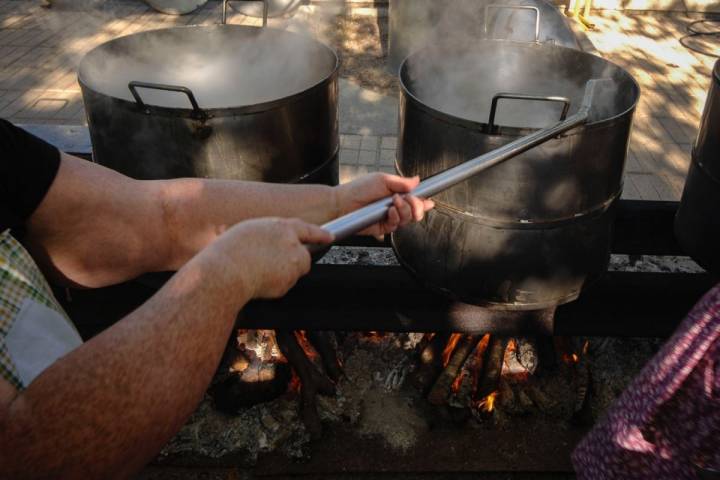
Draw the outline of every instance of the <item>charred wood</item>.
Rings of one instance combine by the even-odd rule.
[[[340,378],[342,373],[342,366],[337,354],[337,340],[333,332],[325,331],[318,331],[316,332],[310,331],[305,333],[308,340],[320,356],[321,361],[327,375],[333,382],[337,382]]]
[[[292,377],[291,369],[288,363],[272,361],[257,357],[238,350],[234,335],[226,348],[218,372],[209,388],[208,393],[217,409],[226,413],[234,414],[244,408],[272,400],[286,392]]]
[[[463,365],[473,351],[477,346],[483,335],[464,335],[452,352],[448,363],[444,368],[435,382],[428,395],[428,400],[431,404],[440,405],[447,403],[448,398],[451,393],[453,383],[457,379]]]
[[[429,341],[421,343],[418,358],[419,365],[410,378],[412,385],[424,393],[427,393],[438,376],[442,371],[443,367],[442,360],[442,355],[450,337],[450,333],[439,333],[432,336],[428,335]]]
[[[476,393],[476,399],[480,399],[484,398],[498,390],[499,382],[500,381],[505,354],[509,339],[501,336],[491,336],[485,355],[483,362],[483,368]]]
[[[335,395],[335,387],[331,380],[324,376],[307,357],[303,349],[300,345],[293,331],[287,330],[280,330],[276,332],[278,345],[290,364],[294,369],[301,382],[300,393],[301,398],[300,407],[300,415],[312,438],[317,439],[322,436],[322,425],[317,409],[316,396],[319,394],[329,396]]]

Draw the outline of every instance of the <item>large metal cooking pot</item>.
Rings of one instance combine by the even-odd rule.
[[[577,49],[581,48],[566,19],[553,4],[544,0],[390,0],[389,18],[388,67],[393,73],[397,73],[402,62],[408,55],[425,46],[447,41],[454,42],[454,37],[463,42],[467,37],[511,40],[516,41],[534,41],[538,43],[550,43]]]
[[[692,151],[692,159],[681,202],[675,221],[675,234],[683,249],[704,268],[709,271],[720,274],[720,60],[715,65],[698,136]]]
[[[607,270],[614,206],[621,194],[623,170],[633,112],[639,96],[639,87],[632,77],[621,68],[598,57],[564,47],[486,40],[462,48],[441,46],[423,49],[408,57],[401,69],[400,127],[396,168],[404,175],[419,175],[424,178],[505,144],[579,109],[586,82],[593,78],[610,78],[603,90],[595,94],[594,111],[588,123],[490,169],[436,196],[436,208],[421,222],[394,233],[392,243],[401,262],[428,285],[466,302],[507,309],[542,309],[576,299],[585,284]]]
[[[194,176],[276,182],[312,182],[334,184],[338,183],[338,59],[331,49],[313,39],[290,32],[252,27],[215,25],[172,28],[145,32],[115,39],[96,48],[86,55],[80,66],[79,75],[96,161],[135,178],[152,179]]]

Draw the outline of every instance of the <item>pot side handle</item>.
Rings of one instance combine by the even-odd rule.
[[[571,103],[569,98],[560,96],[541,96],[513,93],[499,93],[494,95],[492,100],[488,123],[488,133],[492,134],[496,133],[497,127],[495,124],[495,119],[499,100],[504,99],[539,101],[563,103],[563,109],[561,113],[559,121],[563,121],[566,119]]]
[[[489,29],[489,14],[491,9],[501,9],[524,10],[530,10],[535,12],[535,36],[534,43],[540,43],[540,12],[538,7],[526,5],[514,5],[494,4],[490,4],[485,7],[484,29],[483,31],[485,36],[487,37]]]
[[[203,120],[208,118],[208,114],[200,108],[196,99],[193,93],[189,88],[181,86],[158,84],[146,82],[134,81],[129,82],[128,87],[133,97],[140,108],[147,113],[151,113],[139,94],[137,89],[141,88],[158,90],[172,92],[184,93],[188,98],[193,110],[191,117],[198,120]]]
[[[267,26],[269,10],[269,0],[239,0],[242,1],[248,1],[263,2],[263,11],[262,26],[265,27]],[[228,4],[230,0],[222,0],[222,9],[221,24],[225,26],[227,19],[227,10]]]

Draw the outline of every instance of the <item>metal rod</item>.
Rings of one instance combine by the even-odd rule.
[[[509,143],[499,148],[428,178],[420,183],[410,194],[415,196],[427,198],[437,194],[481,172],[547,141],[569,130],[585,123],[588,119],[597,80],[590,80],[587,84],[582,104],[577,113],[551,127],[543,129]],[[392,197],[387,197],[325,224],[321,227],[334,235],[336,241],[346,238],[382,220],[386,217],[388,209],[392,206]],[[312,252],[318,249],[314,246],[308,246]]]

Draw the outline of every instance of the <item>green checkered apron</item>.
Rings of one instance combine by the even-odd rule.
[[[18,366],[18,358],[22,357],[24,352],[47,352],[52,352],[50,358],[42,359],[39,368],[37,363],[32,367],[35,371],[44,368],[42,361],[49,364],[63,354],[75,347],[81,342],[72,323],[55,298],[46,280],[29,254],[17,240],[6,230],[0,234],[0,375],[18,389],[26,388],[28,376],[23,374],[24,370]],[[42,330],[43,322],[67,322],[67,325],[58,325],[63,332],[58,339],[46,339],[47,332],[33,332],[33,328]],[[34,323],[24,322],[28,324],[21,329],[16,322],[29,316],[38,317],[38,313],[45,317]],[[14,340],[19,337],[19,341]]]

